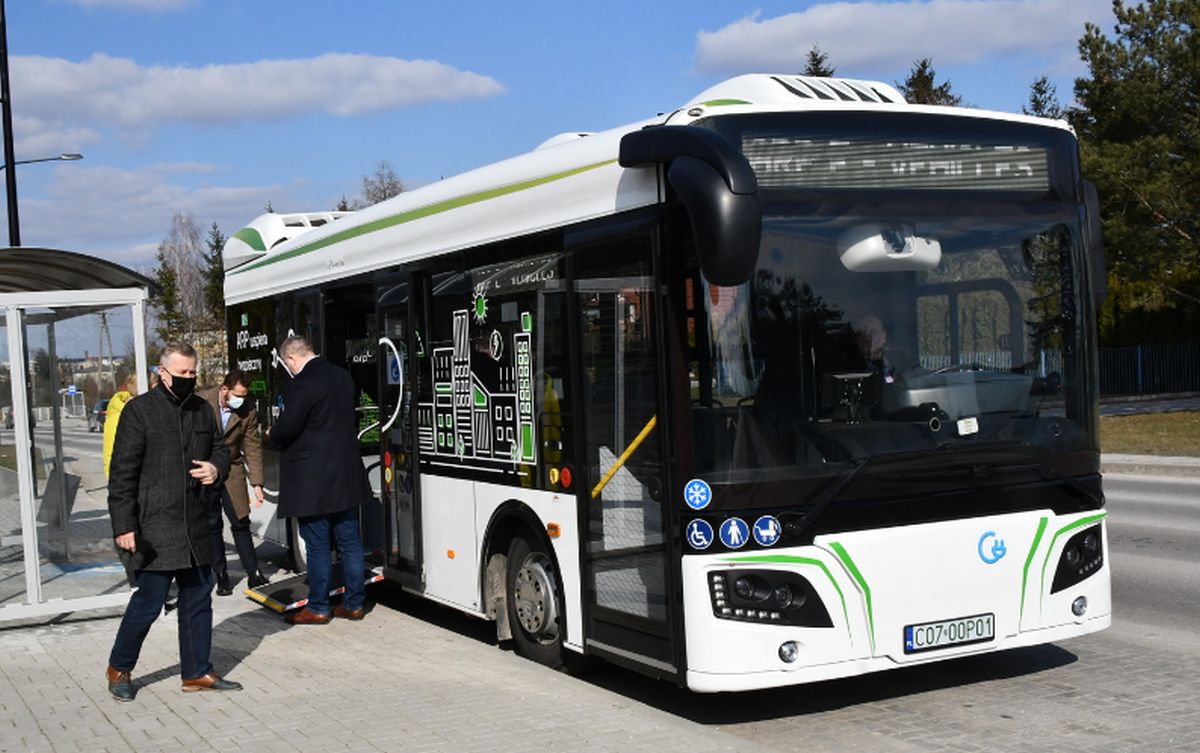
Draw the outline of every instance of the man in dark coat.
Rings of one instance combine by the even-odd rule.
[[[278,516],[298,518],[300,533],[306,545],[309,593],[307,607],[285,618],[291,624],[325,624],[334,616],[358,621],[364,617],[364,555],[359,530],[358,509],[372,494],[358,448],[356,413],[356,389],[350,373],[316,356],[307,338],[292,335],[280,344],[279,355],[293,377],[283,388],[283,411],[269,431],[269,440],[282,448]],[[331,534],[341,552],[345,589],[344,603],[331,610],[329,596],[332,565],[330,544]]]
[[[135,696],[130,676],[150,627],[163,609],[172,580],[178,584],[178,625],[182,690],[241,690],[241,685],[215,675],[211,664],[212,602],[211,547],[208,522],[208,498],[201,488],[221,482],[228,474],[229,456],[211,408],[194,394],[196,353],[190,345],[175,342],[164,349],[161,359],[160,386],[126,403],[117,431],[110,467],[108,506],[116,545],[136,580],[137,590],[132,594],[114,641],[107,672],[109,690],[118,700],[129,701]]]

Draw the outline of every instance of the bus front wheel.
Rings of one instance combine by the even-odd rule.
[[[563,615],[560,580],[554,561],[540,541],[530,542],[518,535],[510,544],[507,563],[506,604],[509,620],[518,652],[527,658],[554,669],[563,665],[562,634]]]

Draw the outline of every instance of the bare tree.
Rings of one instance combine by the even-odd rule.
[[[403,184],[391,163],[386,160],[381,160],[377,165],[373,174],[368,176],[364,176],[362,180],[362,195],[351,204],[354,209],[362,209],[398,195],[404,191]]]

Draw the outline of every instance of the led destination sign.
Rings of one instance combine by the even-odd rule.
[[[742,140],[742,149],[761,186],[769,188],[892,189],[1010,191],[1044,192],[1050,187],[1048,151],[1039,147],[991,144],[933,143],[809,138],[772,134],[746,134]]]

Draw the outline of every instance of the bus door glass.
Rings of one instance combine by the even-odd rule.
[[[382,510],[378,502],[382,483],[381,459],[379,454],[381,417],[377,401],[379,393],[379,377],[376,357],[379,338],[376,316],[376,292],[373,282],[327,288],[322,291],[323,315],[323,339],[321,355],[330,363],[346,369],[352,377],[356,393],[356,423],[359,448],[372,490],[374,499],[362,511],[362,532],[364,547],[372,564],[380,564],[383,547]]]
[[[590,615],[587,627],[589,646],[639,655],[643,662],[669,670],[674,666],[670,643],[663,493],[665,474],[662,447],[664,419],[658,414],[658,348],[650,234],[575,248],[575,291],[580,318],[582,402],[586,412],[585,487],[579,491],[587,509],[588,531],[584,544]]]
[[[377,358],[380,366],[379,396],[378,401],[380,411],[379,442],[382,470],[382,497],[386,535],[388,543],[385,565],[405,576],[419,577],[419,538],[415,535],[420,524],[416,502],[418,487],[416,483],[417,464],[414,450],[411,418],[416,371],[410,361],[409,286],[407,279],[382,281],[379,287],[379,313],[380,333]]]

